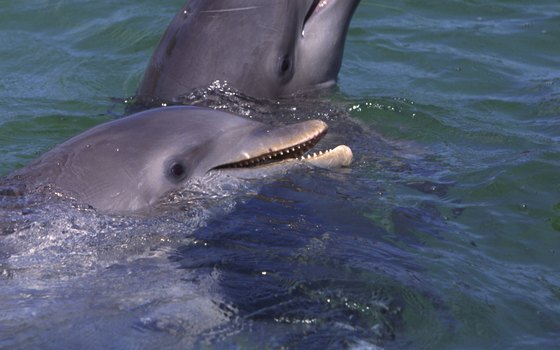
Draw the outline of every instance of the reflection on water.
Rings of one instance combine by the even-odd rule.
[[[343,109],[331,103],[302,100],[297,107],[280,106],[271,114],[265,103],[248,102],[246,107],[266,111],[252,116],[267,121],[328,116],[332,131],[325,143],[335,143],[345,139],[358,155],[356,168],[335,170],[304,169],[267,182],[221,186],[221,190],[198,188],[179,196],[169,196],[161,211],[142,217],[114,217],[98,214],[87,206],[46,193],[26,193],[5,185],[2,198],[3,210],[11,218],[3,221],[4,235],[2,242],[3,302],[6,346],[82,345],[101,346],[135,344],[170,347],[247,345],[253,347],[322,347],[375,346],[395,341],[406,314],[417,314],[424,305],[431,305],[435,314],[448,314],[435,303],[442,297],[421,278],[424,270],[409,249],[423,243],[420,238],[405,234],[425,222],[442,221],[438,214],[403,208],[389,209],[402,214],[386,215],[400,233],[398,237],[367,216],[387,190],[370,173],[369,163],[387,161],[395,148],[365,127],[349,119]],[[383,171],[396,175],[403,167],[397,166]],[[406,171],[413,171],[413,164],[403,159]],[[417,185],[420,189],[437,186]]]

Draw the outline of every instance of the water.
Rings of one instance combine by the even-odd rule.
[[[0,347],[5,348],[201,347],[404,348],[555,348],[560,330],[560,275],[557,267],[560,251],[560,183],[557,175],[560,163],[560,5],[554,1],[507,1],[396,2],[363,0],[351,24],[338,89],[322,103],[293,102],[303,114],[330,119],[332,137],[346,140],[353,148],[357,159],[350,171],[299,173],[225,197],[216,196],[193,201],[184,211],[155,218],[111,218],[55,200],[47,205],[30,197],[13,204],[8,195],[1,203],[0,284]],[[146,1],[73,1],[3,2],[0,18],[0,174],[4,176],[68,137],[122,113],[124,106],[111,99],[132,96],[154,47],[182,0],[157,5]],[[334,117],[341,109],[366,126],[365,131],[350,121]]]

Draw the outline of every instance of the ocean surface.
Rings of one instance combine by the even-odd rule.
[[[234,193],[203,193],[178,212],[150,218],[105,216],[54,197],[47,203],[0,190],[0,348],[163,349],[188,348],[417,349],[558,349],[560,318],[560,7],[559,1],[362,1],[351,23],[337,89],[314,101],[282,100],[275,120],[306,116],[327,120],[333,139],[349,143],[356,158],[350,169],[296,173],[257,185],[240,186]],[[1,0],[0,23],[0,176],[6,176],[72,135],[124,114],[126,99],[133,96],[155,45],[183,1]]]

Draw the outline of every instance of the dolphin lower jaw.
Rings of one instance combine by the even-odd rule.
[[[305,35],[306,26],[311,22],[317,17],[320,17],[321,13],[327,11],[332,8],[337,6],[337,2],[346,8],[353,5],[352,1],[357,1],[353,0],[313,0],[310,6],[304,19],[303,26],[301,33],[302,36],[306,36]],[[342,18],[346,19],[346,17],[350,18],[353,11],[348,15],[345,11],[338,14],[335,11],[330,13],[325,16],[332,17]],[[323,28],[323,30],[327,30],[327,28]]]
[[[324,151],[319,151],[319,153],[315,153],[312,155],[306,155],[308,156],[300,159],[304,161],[308,164],[316,167],[329,169],[343,167],[348,167],[352,162],[353,158],[353,154],[351,150],[348,146],[344,145],[340,145],[334,148]]]
[[[311,92],[321,90],[326,90],[326,89],[334,87],[337,83],[336,78],[332,79],[328,79],[321,82],[315,84],[308,88],[309,89],[302,90],[302,93],[309,92]]]
[[[349,166],[352,161],[352,153],[349,147],[341,144],[333,149],[322,150],[311,153],[307,153],[328,133],[325,127],[314,136],[302,142],[275,151],[263,153],[253,157],[240,161],[228,163],[214,167],[209,171],[216,170],[253,169],[276,166],[274,165],[280,165],[285,166],[289,162],[299,162],[323,168],[332,168],[345,166]]]
[[[302,36],[306,35],[305,34],[305,25],[310,18],[315,14],[315,12],[319,10],[318,7],[320,7],[324,6],[324,0],[314,0],[309,9],[304,19],[302,31]]]
[[[320,151],[297,158],[287,158],[273,162],[261,163],[257,165],[253,165],[224,168],[217,168],[213,169],[206,174],[206,176],[217,173],[223,173],[227,176],[235,178],[248,179],[258,179],[277,176],[290,171],[299,169],[312,168],[335,169],[349,166],[352,163],[353,157],[351,149],[348,146],[340,145],[334,148],[324,151]]]

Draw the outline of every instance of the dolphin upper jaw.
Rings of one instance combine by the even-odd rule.
[[[238,149],[236,156],[229,151],[227,161],[220,165],[220,167],[230,167],[235,165],[246,166],[259,163],[268,162],[284,158],[292,153],[292,157],[302,156],[304,152],[310,149],[327,133],[328,127],[326,123],[318,120],[308,121],[276,127],[272,127],[258,123],[252,130],[242,129],[235,131],[230,131],[218,140],[221,144],[228,144],[230,149]]]

